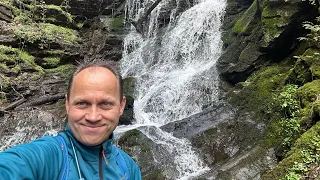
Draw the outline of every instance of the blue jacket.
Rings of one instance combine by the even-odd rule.
[[[31,143],[19,145],[0,153],[0,179],[13,180],[27,179],[30,180],[57,180],[62,169],[64,157],[63,152],[56,138],[50,136],[46,136],[36,140],[31,142]],[[69,168],[68,177],[69,180],[79,180],[79,176],[76,163],[75,162],[75,158],[70,141],[71,139],[76,151],[82,176],[86,180],[97,180],[101,179],[108,180],[119,180],[123,178],[121,170],[117,163],[112,151],[112,146],[113,134],[112,138],[104,142],[99,146],[86,146],[77,141],[72,134],[68,126],[67,126],[66,131],[59,134],[64,138],[68,151]],[[137,165],[126,153],[119,149],[120,152],[129,170],[130,180],[141,180],[141,173],[139,168]],[[102,151],[103,149],[106,159],[104,157]]]

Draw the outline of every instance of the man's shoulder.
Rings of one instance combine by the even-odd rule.
[[[42,137],[41,137],[30,142],[29,144],[39,145],[44,146],[42,145],[47,146],[58,146],[59,144],[58,140],[57,140],[56,136],[44,136]]]
[[[60,147],[58,142],[54,136],[44,136],[39,138],[38,138],[28,143],[20,144],[8,149],[9,150],[3,151],[5,152],[12,153],[16,153],[14,152],[21,154],[21,153],[25,154],[25,153],[29,154],[30,153],[36,153],[43,154],[52,153],[56,152],[60,150]]]

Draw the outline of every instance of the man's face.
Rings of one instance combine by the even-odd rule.
[[[83,70],[75,76],[70,91],[69,98],[66,98],[66,108],[68,115],[68,120],[69,126],[75,138],[83,144],[89,146],[95,146],[100,144],[107,139],[117,126],[119,119],[123,112],[126,101],[125,96],[120,103],[120,94],[119,83],[114,74],[106,68],[100,67],[91,67]]]

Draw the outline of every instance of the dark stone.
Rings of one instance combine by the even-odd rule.
[[[18,39],[12,34],[7,34],[9,35],[0,35],[0,44],[14,47],[17,47],[19,43]]]
[[[3,3],[0,2],[0,20],[3,20],[7,22],[12,22],[13,18],[12,9],[8,6]]]
[[[119,121],[119,125],[127,125],[132,124],[132,122],[134,119],[133,114],[134,116],[133,108],[134,104],[134,100],[131,96],[127,95],[126,96],[126,101],[127,99],[125,107],[123,114],[120,118]]]
[[[140,168],[143,176],[143,179],[150,180],[156,180],[165,179],[165,178],[162,173],[162,167],[165,166],[158,163],[160,162],[154,162],[154,157],[155,159],[156,154],[154,154],[154,150],[156,150],[158,146],[153,142],[146,136],[138,130],[132,130],[125,132],[120,138],[118,142],[118,143],[122,148],[122,149],[130,155],[136,161]]]
[[[86,17],[86,19],[92,19],[100,15],[102,15],[102,12],[108,7],[112,7],[113,4],[115,8],[116,7],[119,7],[122,1],[118,1],[100,0],[85,0],[87,1],[79,0],[70,0],[69,3],[70,9],[69,7],[69,12],[73,15],[79,16]]]
[[[161,127],[161,129],[168,132],[173,134],[176,137],[184,137],[190,139],[195,136],[202,133],[207,130],[210,129],[215,128],[219,123],[223,122],[227,122],[234,118],[234,111],[230,105],[222,103],[213,107],[210,107],[204,110],[200,113],[189,117],[182,120],[169,123]]]
[[[65,1],[63,0],[44,0],[45,4],[50,5],[51,4],[59,6]]]
[[[220,163],[230,159],[235,156],[239,154],[247,151],[259,142],[261,137],[263,137],[264,133],[264,129],[265,125],[254,122],[249,114],[242,114],[242,115],[233,120],[223,121],[216,125],[216,127],[207,129],[206,131],[195,136],[193,136],[191,140],[193,145],[200,150],[203,159],[208,165],[214,166]]]

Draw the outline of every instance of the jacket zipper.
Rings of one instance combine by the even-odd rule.
[[[101,149],[101,153],[99,153],[99,174],[100,180],[103,180],[103,176],[102,165],[102,158],[103,156],[106,165],[109,166],[109,163],[105,155],[103,147],[101,145],[100,151]]]
[[[103,180],[103,176],[102,165],[102,153],[99,153],[99,176],[100,180]],[[103,150],[102,145],[100,149],[101,151],[101,148],[103,152]]]

